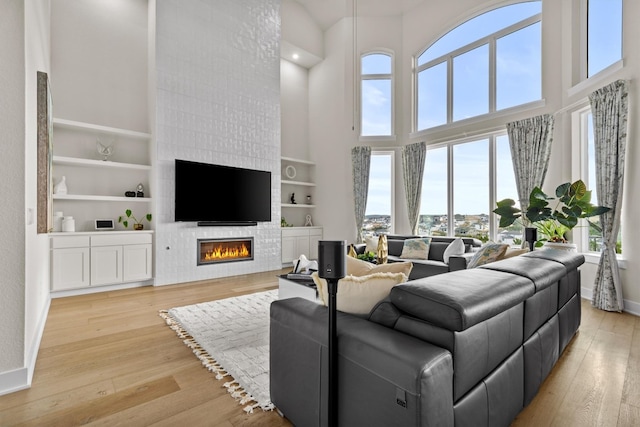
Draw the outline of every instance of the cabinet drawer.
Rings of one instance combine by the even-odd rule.
[[[308,230],[304,229],[299,229],[295,228],[291,229],[283,228],[282,231],[282,237],[291,237],[304,236],[308,236]]]
[[[51,237],[51,249],[74,248],[84,247],[88,247],[90,243],[90,239],[89,236],[62,236],[58,237]]]
[[[309,230],[310,236],[318,236],[321,238],[323,234],[323,229],[321,228],[312,228]]]
[[[124,234],[91,236],[91,247],[123,245],[144,244],[150,244],[152,241],[152,235],[149,233],[143,233],[137,234],[134,233],[130,234]]]

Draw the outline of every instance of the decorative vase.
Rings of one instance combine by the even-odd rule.
[[[62,176],[61,180],[55,185],[53,190],[54,194],[59,195],[66,195],[67,193],[66,176]]]
[[[537,228],[533,227],[526,227],[524,233],[525,240],[529,245],[529,250],[532,251],[534,250],[534,247],[537,240]]]
[[[569,243],[549,242],[545,242],[544,244],[544,248],[547,249],[552,249],[563,250],[573,252],[577,252],[577,245],[573,243]]]
[[[134,231],[135,230],[143,230],[143,224],[139,223],[135,223],[137,224],[133,224]]]
[[[386,235],[379,236],[377,249],[376,258],[377,264],[383,264],[387,263],[388,257],[388,244]]]

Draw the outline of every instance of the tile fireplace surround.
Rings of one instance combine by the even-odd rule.
[[[197,240],[197,265],[205,265],[230,262],[254,260],[254,237],[243,237],[241,238],[211,238]]]

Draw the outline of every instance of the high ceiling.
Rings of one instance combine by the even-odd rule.
[[[304,6],[322,29],[326,30],[342,18],[348,16],[353,16],[354,5],[352,1],[355,1],[356,13],[357,16],[388,16],[399,15],[409,11],[426,0],[295,0],[299,3]]]

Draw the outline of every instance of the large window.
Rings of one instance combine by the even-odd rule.
[[[438,40],[417,57],[416,80],[415,130],[419,131],[535,101],[541,100],[541,1],[530,1],[511,5],[495,9],[470,20],[455,28]]]
[[[394,175],[394,152],[388,151],[373,151],[371,157],[367,203],[363,225],[363,236],[368,236],[391,233],[393,230],[393,191],[394,183],[393,179]]]
[[[383,53],[370,53],[362,56],[361,61],[361,136],[389,136],[393,135],[393,114],[392,107],[393,103],[392,90],[392,59],[391,55]]]
[[[519,236],[513,229],[499,230],[493,225],[498,221],[492,221],[495,202],[499,198],[510,198],[517,199],[517,194],[510,151],[507,136],[502,132],[479,139],[461,142],[452,142],[427,150],[421,198],[419,229],[420,234],[475,237],[485,242],[491,238],[512,244]]]
[[[587,50],[586,60],[587,64],[587,77],[591,76],[622,59],[622,0],[587,0]]]

